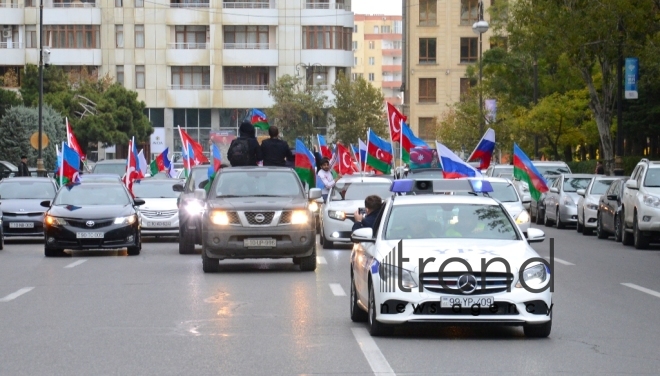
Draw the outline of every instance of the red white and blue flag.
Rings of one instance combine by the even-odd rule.
[[[495,147],[495,132],[493,129],[489,128],[484,135],[475,149],[471,155],[468,159],[468,162],[471,162],[479,160],[480,162],[479,169],[482,170],[486,169],[489,167]]]
[[[141,180],[144,176],[140,168],[138,157],[137,146],[136,148],[134,136],[129,143],[126,172],[124,178],[124,183],[129,191],[133,196],[133,190],[132,190],[134,182]]]
[[[222,158],[221,153],[217,146],[214,144],[212,144],[211,149],[211,156],[212,162],[208,169],[208,178],[215,177],[216,171],[220,170],[222,162]]]
[[[319,151],[321,155],[325,158],[327,158],[330,160],[333,156],[333,154],[328,145],[326,141],[324,136],[320,135],[317,135],[317,138],[319,146]]]
[[[439,162],[442,164],[443,176],[446,179],[451,179],[471,177],[481,177],[482,175],[480,172],[460,158],[445,146],[436,140],[436,144]]]
[[[203,147],[182,129],[178,127],[183,146],[184,145],[187,145],[188,151],[187,153],[190,160],[191,167],[205,163],[209,163],[209,161],[204,154]]]
[[[80,182],[79,173],[80,160],[80,155],[72,148],[67,145],[64,141],[62,144],[62,158],[60,166],[60,185],[64,184],[64,179],[67,179],[67,184],[76,184]]]
[[[67,142],[68,146],[78,153],[78,154],[82,160],[85,160],[85,156],[83,153],[82,149],[78,143],[76,138],[68,121],[68,118],[65,118],[67,137]]]

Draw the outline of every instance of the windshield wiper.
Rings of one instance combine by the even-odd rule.
[[[220,198],[233,198],[244,197],[248,197],[250,196],[238,195],[220,195],[215,197]]]
[[[252,195],[247,197],[286,197],[288,196],[274,195],[268,195],[262,194],[264,195]]]

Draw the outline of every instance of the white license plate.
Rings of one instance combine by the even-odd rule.
[[[482,307],[490,307],[494,302],[494,297],[490,296],[441,296],[441,308],[451,308],[460,304],[461,308],[469,308],[476,304],[480,305]]]
[[[105,233],[101,232],[79,232],[75,234],[78,239],[88,239],[93,238],[91,239],[103,238]]]
[[[14,223],[9,223],[9,228],[34,228],[34,223],[30,222],[12,222]]]
[[[276,239],[244,239],[244,247],[276,247]]]
[[[148,222],[148,227],[171,227],[171,222],[164,222],[161,221],[157,222]]]

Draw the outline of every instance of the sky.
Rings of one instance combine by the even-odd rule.
[[[395,15],[402,15],[402,0],[352,0],[352,11],[356,14],[372,14]]]

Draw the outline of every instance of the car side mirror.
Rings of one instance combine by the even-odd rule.
[[[375,243],[376,240],[373,237],[373,229],[371,228],[362,228],[355,230],[351,235],[351,241],[354,243]]]
[[[625,185],[626,187],[627,188],[635,190],[639,189],[638,188],[637,182],[638,181],[630,179],[632,180],[628,180]]]
[[[552,187],[548,190],[550,190],[550,192],[555,193],[559,193],[559,192],[558,188],[554,187]]]
[[[203,189],[195,189],[194,194],[194,198],[203,201],[205,201],[206,197],[206,191]]]
[[[47,200],[40,202],[40,206],[47,208],[49,208],[51,206],[51,202],[50,200]]]
[[[535,228],[528,228],[527,233],[526,231],[526,236],[528,243],[539,243],[544,241],[545,239],[545,234],[542,230]]]
[[[607,199],[609,200],[613,200],[614,201],[618,200],[618,195],[607,195]]]
[[[578,189],[577,192],[578,195],[584,197],[585,197],[585,189]]]
[[[134,201],[134,205],[136,206],[140,206],[145,204],[146,203],[145,200],[137,198],[135,198]]]
[[[311,200],[315,200],[322,197],[322,193],[321,189],[317,188],[311,188],[309,191],[308,195],[308,199]]]
[[[184,192],[184,185],[180,183],[176,184],[175,183],[172,187],[172,190],[176,192]]]
[[[522,203],[525,204],[531,203],[531,200],[532,202],[531,196],[527,195],[524,195],[522,199]]]

